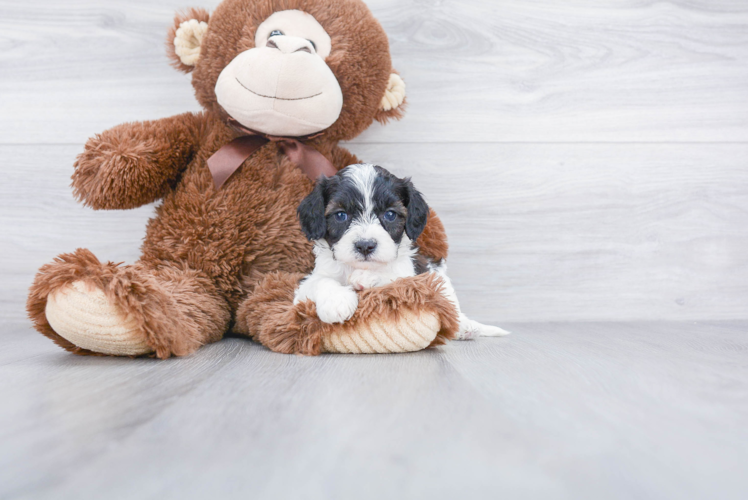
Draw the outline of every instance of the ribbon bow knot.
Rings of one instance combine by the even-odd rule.
[[[311,180],[315,180],[321,175],[330,176],[335,175],[337,171],[330,161],[321,153],[311,146],[302,142],[317,137],[322,134],[300,137],[281,137],[264,134],[244,127],[234,120],[230,120],[228,124],[243,134],[222,147],[206,161],[213,178],[216,190],[220,189],[224,184],[254,152],[269,142],[274,142],[278,143],[280,151],[284,154],[304,172]]]

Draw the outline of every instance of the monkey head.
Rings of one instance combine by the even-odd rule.
[[[193,9],[177,15],[168,40],[168,50],[175,66],[182,71],[191,72],[197,99],[206,110],[229,116],[247,128],[270,135],[299,136],[321,133],[329,140],[335,141],[351,139],[361,133],[375,120],[385,123],[390,118],[400,118],[404,107],[405,85],[392,68],[387,37],[382,28],[361,0],[224,0],[211,15],[203,9]]]

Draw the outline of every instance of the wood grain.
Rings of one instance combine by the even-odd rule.
[[[5,325],[0,346],[0,498],[326,498],[482,498],[742,499],[748,486],[743,469],[748,457],[746,323],[675,323],[567,324],[515,325],[512,337],[453,343],[437,350],[401,355],[295,357],[272,353],[244,339],[232,339],[208,346],[189,358],[166,361],[76,357],[60,350],[24,325]]]
[[[459,343],[408,355],[295,357],[275,354],[244,339],[226,339],[190,357],[165,361],[73,357],[31,329],[22,307],[36,269],[60,253],[87,246],[103,260],[134,262],[152,206],[121,212],[94,212],[75,203],[68,188],[72,165],[86,138],[113,125],[198,110],[188,78],[169,68],[162,44],[175,10],[195,4],[212,9],[219,0],[88,0],[19,2],[0,0],[0,280],[0,498],[342,498],[745,499],[748,486],[744,471],[748,458],[747,322],[748,309],[748,4],[740,0],[611,1],[575,0],[372,0],[368,3],[389,34],[394,64],[409,84],[406,120],[367,131],[349,146],[357,155],[413,178],[446,223],[451,243],[450,272],[465,310],[474,318],[499,324],[514,332],[510,337]]]
[[[60,253],[71,252],[78,248],[90,248],[103,261],[132,262],[138,258],[140,242],[145,234],[146,222],[154,214],[151,206],[129,211],[95,211],[81,206],[74,200],[69,185],[76,155],[82,151],[82,147],[64,146],[0,146],[0,164],[3,170],[4,182],[0,183],[0,227],[4,236],[0,240],[0,253],[3,257],[0,266],[3,285],[0,295],[0,316],[3,321],[25,317],[25,297],[34,275],[40,266],[50,261]]]
[[[368,3],[389,34],[394,63],[408,84],[409,109],[406,121],[384,127],[374,126],[358,142],[537,142],[582,141],[635,142],[748,141],[748,4],[740,0],[650,2],[623,0],[602,3],[591,0],[572,1],[464,0],[457,1],[372,0]],[[162,45],[175,10],[189,4],[179,0],[82,0],[60,3],[47,0],[22,3],[5,0],[0,1],[0,49],[0,136],[5,143],[81,143],[89,136],[120,122],[156,118],[198,109],[188,79],[170,68]],[[218,0],[202,0],[199,5],[213,9]]]
[[[748,309],[748,173],[744,160],[748,155],[748,145],[705,144],[683,145],[526,145],[522,144],[408,145],[355,145],[351,148],[363,158],[376,161],[400,175],[410,175],[446,223],[451,246],[449,268],[464,310],[474,318],[493,323],[546,321],[747,319]],[[69,146],[0,146],[0,163],[13,166],[0,186],[0,225],[4,233],[0,248],[5,257],[0,263],[4,284],[0,297],[0,310],[5,318],[22,319],[26,291],[38,267],[62,252],[88,247],[103,260],[134,262],[152,206],[132,211],[93,211],[75,204],[68,187],[73,159],[81,148]]]
[[[401,175],[410,175],[446,223],[451,249],[449,269],[466,313],[486,321],[539,321],[744,319],[748,313],[748,175],[744,159],[748,154],[747,145],[551,144],[474,144],[448,145],[361,145],[354,150],[363,158],[377,158],[384,166]]]

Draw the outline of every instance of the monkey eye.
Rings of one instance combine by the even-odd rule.
[[[385,221],[392,222],[397,218],[398,214],[392,210],[389,210],[384,213],[383,217]]]
[[[336,212],[334,215],[335,220],[339,222],[344,222],[347,220],[348,216],[349,215],[345,212],[341,211],[340,212]]]
[[[274,30],[269,34],[269,38],[275,36],[280,36],[284,35],[282,31],[278,30]]]

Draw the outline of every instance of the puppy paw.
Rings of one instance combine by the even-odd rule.
[[[317,315],[322,322],[327,323],[343,323],[352,317],[356,310],[358,305],[358,297],[355,291],[349,287],[341,287],[337,289],[332,289],[323,296],[317,298],[316,303]]]
[[[367,270],[356,269],[351,274],[348,281],[352,285],[354,289],[360,291],[380,286],[383,284],[380,276]]]

